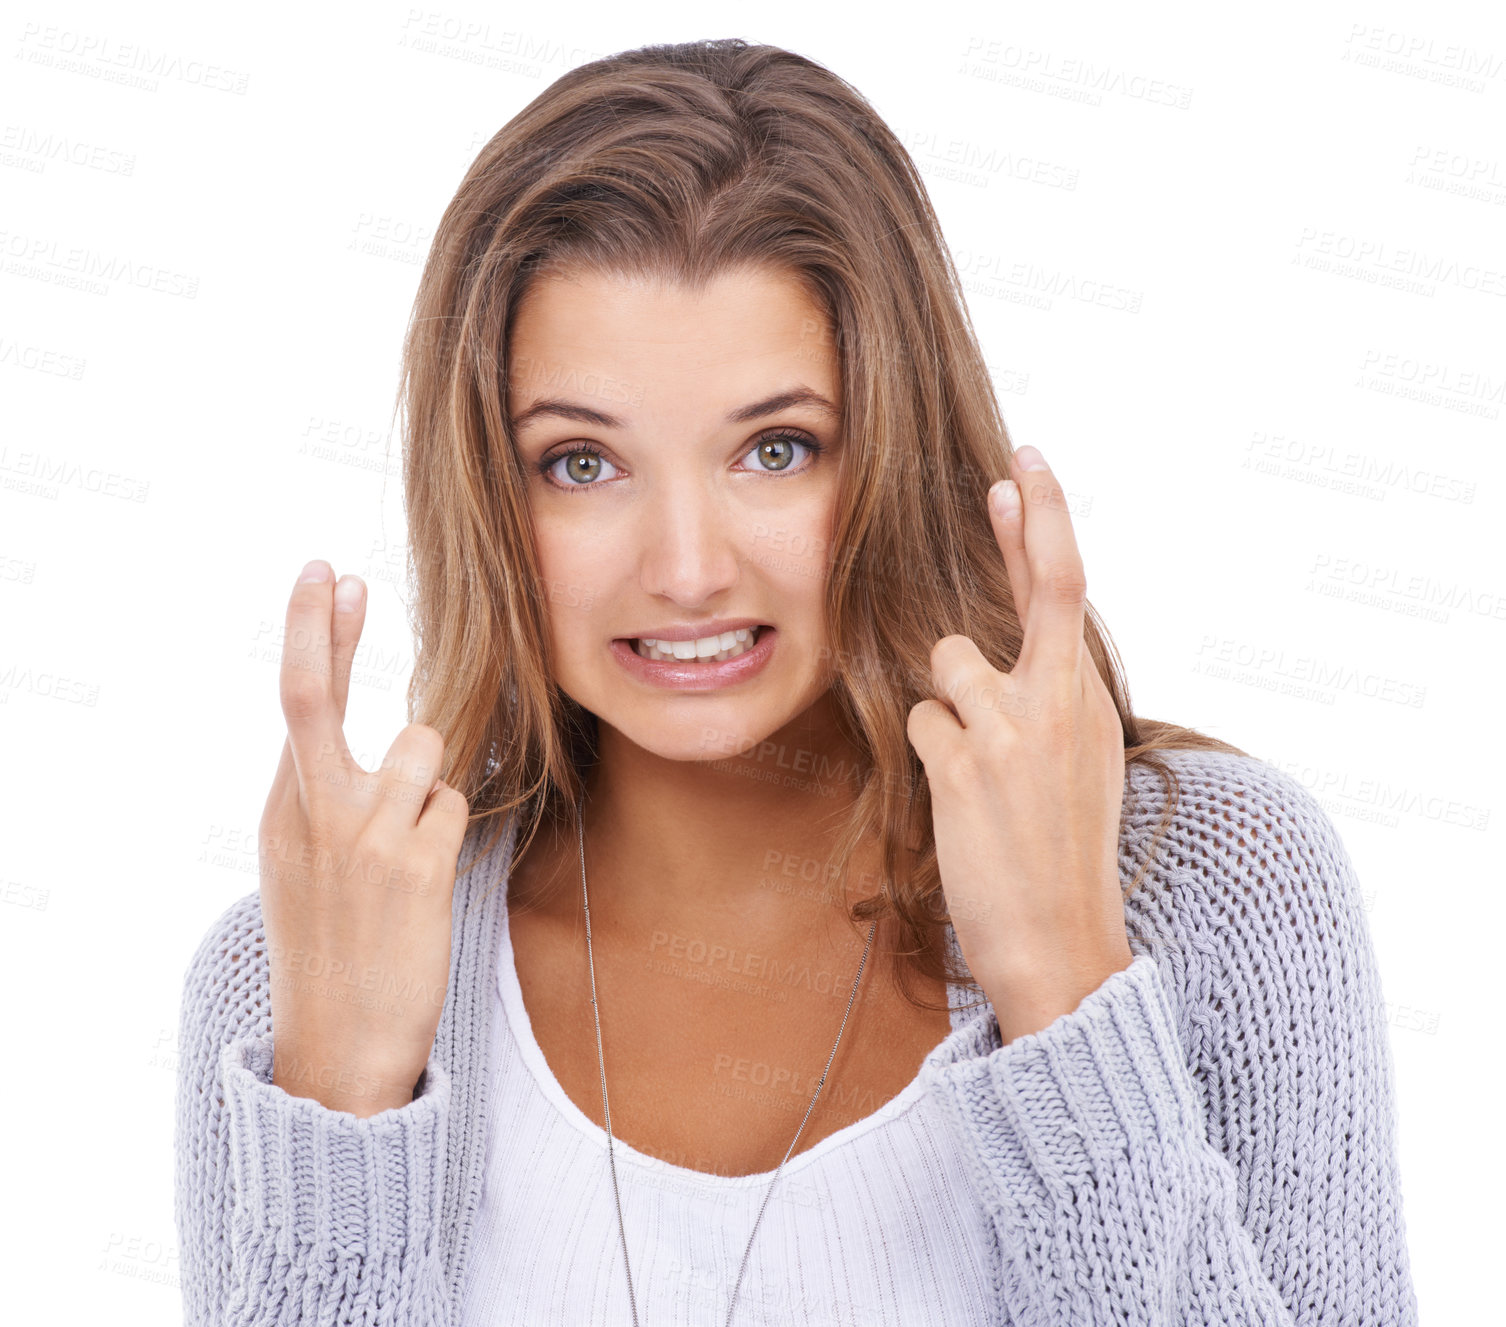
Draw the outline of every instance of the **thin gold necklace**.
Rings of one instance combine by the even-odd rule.
[[[596,1037],[602,1087],[603,1111],[608,1139],[608,1153],[634,1327],[638,1327],[638,1317],[629,1261],[613,1147],[592,946],[584,851],[582,799],[575,804],[580,856],[585,926],[591,981],[591,1003],[595,1017]],[[824,1085],[852,1008],[877,925],[877,918],[871,925],[841,1026],[819,1083],[799,1127],[766,1192],[746,1248],[729,1304],[726,1324],[730,1327],[733,1311],[754,1238],[775,1183],[801,1134]]]

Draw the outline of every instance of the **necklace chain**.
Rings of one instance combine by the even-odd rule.
[[[591,1003],[595,1018],[596,1038],[601,1079],[604,1117],[608,1139],[608,1155],[634,1327],[638,1327],[638,1317],[631,1273],[613,1148],[593,953],[585,867],[582,802],[576,803],[576,818],[580,855],[585,926],[591,982]],[[754,1223],[733,1290],[726,1321],[729,1327],[753,1241],[774,1186],[805,1126],[820,1094],[840,1043],[858,988],[877,926],[876,918],[870,927],[867,941],[837,1037],[814,1094],[794,1138],[774,1173]]]

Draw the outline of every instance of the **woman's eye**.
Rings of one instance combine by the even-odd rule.
[[[791,433],[777,433],[762,437],[748,455],[757,457],[760,463],[757,467],[769,473],[776,473],[795,468],[795,460],[790,451],[790,443],[803,448],[814,457],[821,451],[820,445],[799,435]],[[765,460],[774,460],[775,466],[771,469],[760,464]]]
[[[562,476],[553,479],[554,485],[572,490],[594,486],[593,481],[599,473],[601,465],[611,466],[611,462],[593,450],[577,448],[573,450],[556,454],[541,461],[539,467],[541,474]]]

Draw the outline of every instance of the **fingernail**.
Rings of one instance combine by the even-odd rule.
[[[1018,487],[1012,479],[1005,479],[995,484],[990,490],[990,500],[996,513],[1002,517],[1010,517],[1018,511],[1020,503]]]
[[[328,581],[332,569],[326,561],[321,559],[310,560],[302,571],[299,583]]]
[[[364,587],[360,577],[348,575],[340,579],[335,588],[334,598],[336,611],[352,612],[359,606]]]
[[[1025,445],[1015,450],[1015,459],[1020,469],[1031,470],[1045,468],[1046,463],[1039,449],[1030,445]]]

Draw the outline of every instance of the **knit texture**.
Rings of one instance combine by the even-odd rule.
[[[921,1067],[946,1107],[947,1145],[970,1170],[992,1234],[990,1323],[1026,1327],[1192,1323],[1386,1327],[1417,1322],[1397,1164],[1392,1056],[1381,984],[1354,868],[1329,818],[1299,782],[1257,759],[1220,752],[1164,752],[1181,792],[1148,871],[1124,906],[1133,961],[1047,1027],[1002,1046],[993,1009],[953,1010],[952,1031]],[[176,1211],[186,1325],[458,1324],[486,1157],[487,1109],[496,964],[506,894],[493,886],[510,865],[511,832],[456,880],[450,984],[429,1064],[413,1103],[363,1120],[274,1087],[266,941],[256,892],[234,902],[208,930],[184,977],[176,1126]],[[1168,798],[1157,771],[1133,764],[1127,774],[1118,863],[1126,885],[1145,858]],[[469,864],[484,840],[473,827],[459,860]]]

